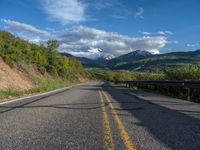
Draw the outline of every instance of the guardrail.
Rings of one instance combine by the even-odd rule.
[[[130,87],[136,85],[134,86],[141,85],[147,85],[145,86],[151,85],[155,86],[156,89],[157,87],[158,86],[162,86],[169,87],[170,90],[170,87],[180,87],[188,90],[187,94],[188,93],[187,99],[190,100],[191,100],[192,92],[193,89],[200,89],[200,80],[134,80],[132,81],[114,81],[116,84],[121,83],[126,85],[126,87]]]

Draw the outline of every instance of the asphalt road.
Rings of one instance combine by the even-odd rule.
[[[55,150],[67,149],[72,150],[102,150],[106,149],[133,150],[162,150],[166,149],[181,150],[200,150],[200,119],[197,117],[200,113],[195,112],[195,117],[180,112],[171,108],[160,105],[155,103],[140,99],[130,94],[130,90],[124,88],[111,86],[107,83],[103,82],[89,82],[72,88],[51,93],[46,95],[42,95],[8,103],[0,104],[0,149],[5,150]],[[195,105],[195,110],[199,107],[200,111],[200,106]]]

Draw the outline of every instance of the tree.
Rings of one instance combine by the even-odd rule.
[[[59,44],[57,40],[48,40],[47,45],[47,47],[51,50],[56,50],[59,46]]]
[[[66,57],[61,56],[56,50],[59,46],[59,44],[57,40],[49,40],[47,43],[48,47],[46,47],[42,45],[37,45],[26,41],[16,37],[9,33],[0,30],[0,57],[2,57],[4,61],[12,67],[13,67],[21,65],[29,64],[33,65],[43,74],[47,72],[53,76],[57,77],[58,76],[66,78],[70,80],[77,80],[77,76],[85,72],[84,71],[82,64],[77,60],[72,58]]]

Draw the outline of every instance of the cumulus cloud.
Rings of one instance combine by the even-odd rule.
[[[85,12],[85,8],[86,6],[77,0],[44,0],[42,1],[41,2],[42,6],[46,14],[48,14],[49,18],[50,21],[54,21],[64,23],[62,24],[72,23],[76,23],[82,21],[83,21],[86,19]]]
[[[143,15],[144,11],[145,10],[141,7],[140,6],[135,14],[135,18],[144,18]]]
[[[117,56],[136,50],[140,49],[142,50],[146,50],[152,53],[159,53],[159,49],[163,47],[167,44],[167,38],[163,36],[153,36],[155,37],[146,36],[138,38],[133,38],[126,36],[120,35],[116,33],[103,31],[98,29],[90,28],[83,26],[79,26],[77,27],[73,27],[65,30],[60,33],[58,33],[58,39],[61,44],[60,49],[60,51],[70,53],[70,54],[78,56],[79,55],[88,57],[93,58],[103,56]],[[93,49],[93,51],[89,50]]]

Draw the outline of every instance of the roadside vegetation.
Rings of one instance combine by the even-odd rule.
[[[16,69],[20,71],[31,79],[31,80],[36,86],[33,88],[25,90],[19,89],[13,89],[12,87],[8,88],[4,88],[0,90],[0,98],[7,98],[11,96],[21,96],[19,95],[34,93],[47,91],[66,86],[76,83],[80,82],[80,78],[82,80],[87,77],[87,73],[84,69],[82,65],[78,60],[64,56],[62,56],[58,53],[56,49],[60,46],[56,40],[49,40],[46,44],[42,45],[37,45],[26,41],[14,36],[8,32],[0,31],[0,56],[4,61],[7,64],[12,68]]]
[[[0,55],[7,64],[8,64],[12,67],[16,67],[20,68],[21,67],[25,64],[32,64],[37,67],[38,71],[43,74],[48,73],[52,75],[53,76],[57,77],[57,76],[70,79],[70,80],[74,80],[77,76],[77,74],[81,74],[83,71],[83,67],[81,63],[77,60],[72,58],[69,58],[65,56],[61,56],[56,50],[57,49],[59,45],[57,41],[55,40],[50,40],[47,42],[47,46],[41,45],[40,46],[28,42],[13,36],[13,35],[9,33],[4,31],[0,31]]]
[[[174,69],[168,69],[164,71],[152,72],[140,72],[120,71],[93,71],[96,72],[97,78],[101,78],[108,81],[114,81],[133,80],[200,80],[200,65],[184,65],[184,66]],[[138,85],[133,88],[142,89],[159,92],[175,97],[183,99],[187,99],[187,89],[185,89],[177,87],[173,88],[173,87],[168,88],[170,87],[157,86],[156,88],[153,86]],[[200,103],[200,91],[197,89],[193,89],[192,96],[192,101]]]
[[[15,89],[11,88],[0,90],[0,99],[4,98],[8,98],[17,97],[24,95],[29,95],[35,93],[40,93],[48,91],[53,90],[60,88],[62,88],[75,84],[79,83],[78,81],[70,82],[66,80],[63,80],[63,78],[56,79],[49,76],[50,77],[33,77],[33,81],[37,86],[33,88],[25,90]]]

